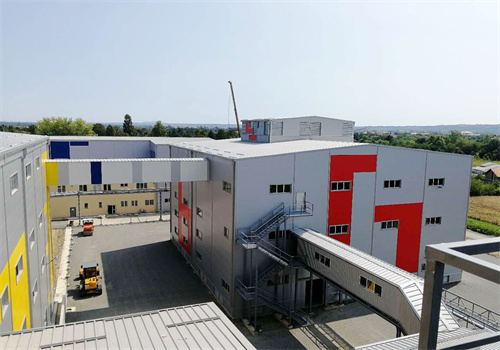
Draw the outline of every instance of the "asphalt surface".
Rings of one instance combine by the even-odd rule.
[[[71,322],[153,310],[191,304],[214,301],[205,286],[170,241],[169,222],[150,223],[129,225],[95,226],[94,236],[82,236],[79,228],[73,228],[73,242],[70,260],[70,274],[68,290],[68,307],[76,309],[72,312],[67,312],[66,322]],[[80,297],[77,288],[79,283],[77,279],[80,266],[84,261],[94,261],[99,263],[102,271],[103,293],[99,295]]]

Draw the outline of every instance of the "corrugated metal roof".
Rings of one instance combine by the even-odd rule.
[[[318,118],[328,120],[332,120],[346,122],[350,122],[354,123],[354,121],[350,120],[335,118],[320,116],[285,116],[283,117],[262,118],[248,119],[242,119],[241,122],[250,121],[277,121],[282,120],[293,119],[297,120],[299,119]]]
[[[204,162],[208,160],[201,158],[114,158],[110,159],[104,158],[106,159],[48,159],[44,161],[47,163],[81,163],[100,162],[104,163],[119,162],[142,162],[140,163],[149,162],[179,162],[177,161],[184,162]]]
[[[351,142],[327,141],[319,140],[296,140],[271,143],[258,143],[241,141],[240,139],[229,139],[227,140],[216,140],[201,142],[186,142],[177,144],[176,146],[183,148],[231,159],[236,159],[255,158],[260,157],[320,150],[325,150],[337,148],[358,147],[365,147],[370,145]]]
[[[149,312],[81,322],[4,334],[0,335],[0,349],[74,349],[220,349],[255,349],[252,345],[213,302],[201,304],[192,305]]]
[[[28,134],[12,133],[4,132],[0,132],[0,154],[1,154],[20,148],[28,146],[33,143],[43,142],[49,138],[44,136]]]
[[[355,350],[416,350],[418,347],[419,334],[415,334],[407,336],[361,346],[355,348]],[[440,332],[438,335],[438,349],[441,347],[449,347],[455,345],[457,346],[462,343],[473,340],[477,337],[490,332],[483,330],[474,330],[465,328],[461,328],[456,330],[448,332]],[[499,349],[500,343],[495,343],[472,349],[479,349],[483,350],[490,349]]]
[[[145,137],[123,136],[50,136],[50,140],[57,141],[150,141],[155,144],[173,144],[183,142],[195,141],[212,140],[211,138],[180,137]]]
[[[304,228],[298,228],[293,230],[294,234],[311,243],[321,248],[366,271],[373,274],[389,283],[398,287],[417,313],[420,317],[422,309],[423,294],[424,282],[422,278],[407,272],[395,266],[373,256],[324,235],[313,230]],[[439,331],[453,330],[459,328],[458,324],[451,315],[445,306],[441,303],[440,316]]]

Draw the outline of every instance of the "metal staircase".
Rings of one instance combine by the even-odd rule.
[[[449,309],[453,315],[464,322],[466,327],[473,326],[474,328],[487,329],[491,331],[500,331],[500,314],[499,314],[460,296],[447,290],[443,290],[442,301]]]

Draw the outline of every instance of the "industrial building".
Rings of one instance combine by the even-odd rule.
[[[50,139],[50,159],[46,161],[46,186],[92,186],[166,183],[170,200],[172,240],[231,317],[251,319],[271,311],[283,314],[293,323],[306,324],[299,309],[342,299],[345,293],[361,302],[395,325],[400,334],[418,333],[425,266],[425,245],[465,240],[465,233],[472,157],[468,156],[353,142],[353,122],[321,117],[242,120],[242,138],[229,140],[63,137]],[[446,307],[441,305],[440,331],[452,331],[460,328]],[[446,266],[445,282],[461,281],[461,270]]]

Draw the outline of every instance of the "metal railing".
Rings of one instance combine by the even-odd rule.
[[[253,225],[250,228],[250,232],[253,233],[258,231],[268,222],[274,218],[275,218],[284,212],[284,203],[280,204],[274,208],[260,219]]]
[[[446,306],[451,309],[453,315],[466,322],[466,328],[470,325],[483,329],[486,328],[495,331],[500,331],[500,314],[499,314],[473,302],[447,290],[443,290],[442,299]]]

